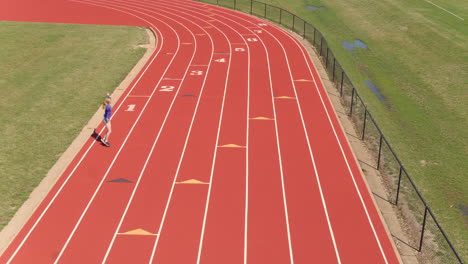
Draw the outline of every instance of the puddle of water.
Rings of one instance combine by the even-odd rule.
[[[354,43],[355,47],[361,48],[364,49],[368,50],[367,49],[367,45],[361,41],[359,40],[355,40]]]
[[[378,87],[373,84],[372,81],[364,81],[364,82],[378,98],[378,99],[383,102],[384,100],[385,102],[385,98],[381,93]]]
[[[359,40],[355,40],[352,42],[344,41],[342,42],[342,46],[347,50],[351,52],[357,51],[355,50],[358,48],[359,48],[367,50],[367,45],[363,42]]]
[[[468,217],[468,205],[465,205],[462,204],[458,205],[458,207],[462,213],[465,217]]]
[[[317,6],[306,5],[305,8],[306,8],[313,11],[324,9],[326,9],[325,7]]]
[[[352,52],[354,50],[354,46],[353,43],[351,43],[347,41],[343,41],[342,44],[343,47],[347,50]]]

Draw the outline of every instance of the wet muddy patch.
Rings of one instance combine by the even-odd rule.
[[[360,49],[366,50],[368,49],[367,45],[363,42],[359,40],[354,40],[353,42],[343,41],[342,42],[342,46],[347,50],[351,52],[354,52]]]
[[[468,205],[465,205],[461,204],[459,205],[458,206],[458,207],[462,213],[464,215],[462,216],[468,217]]]
[[[305,8],[306,8],[313,11],[322,10],[326,10],[326,8],[322,6],[316,6],[306,5]]]
[[[371,81],[364,81],[364,83],[377,97],[381,102],[385,101],[385,97],[382,94],[379,88]]]

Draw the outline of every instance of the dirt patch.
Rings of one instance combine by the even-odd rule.
[[[56,154],[61,157],[49,171],[46,176],[35,189],[10,221],[8,225],[4,227],[0,234],[0,255],[5,251],[7,247],[12,241],[46,196],[50,190],[89,138],[95,128],[101,121],[102,110],[100,108],[93,116],[68,148],[64,153]],[[155,35],[150,29],[146,29],[150,43],[142,46],[148,49],[145,54],[129,73],[125,79],[116,88],[112,94],[112,98],[117,101],[136,76],[141,70],[154,52],[156,48],[156,40]]]

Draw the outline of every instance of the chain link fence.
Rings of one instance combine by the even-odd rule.
[[[205,2],[210,3],[237,10],[270,20],[295,32],[312,44],[320,58],[330,78],[340,95],[342,104],[353,122],[354,127],[365,143],[375,159],[375,169],[380,171],[386,190],[387,200],[398,208],[398,215],[402,222],[408,241],[401,241],[418,252],[417,257],[420,262],[437,264],[448,263],[464,263],[445,233],[396,154],[387,140],[348,76],[329,47],[327,41],[317,29],[303,19],[288,11],[278,7],[252,0],[201,0]]]

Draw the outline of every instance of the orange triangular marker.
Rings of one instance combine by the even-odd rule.
[[[281,97],[276,97],[274,98],[281,99],[295,99],[295,97],[283,96],[279,96]]]
[[[252,118],[250,119],[257,120],[275,120],[271,118],[261,117],[254,117],[256,118]]]
[[[194,43],[180,43],[183,45],[192,45]]]
[[[235,144],[226,144],[228,145],[223,145],[218,147],[234,148],[245,148],[244,146],[240,146]]]
[[[295,81],[300,82],[312,82],[312,80],[300,79],[299,80],[295,80]]]
[[[122,235],[157,235],[155,234],[154,234],[142,229],[134,229],[136,230],[132,230],[124,233],[119,233]]]
[[[189,179],[191,180],[187,180],[182,182],[178,182],[176,183],[183,184],[209,184],[205,182],[204,182],[194,179]]]

